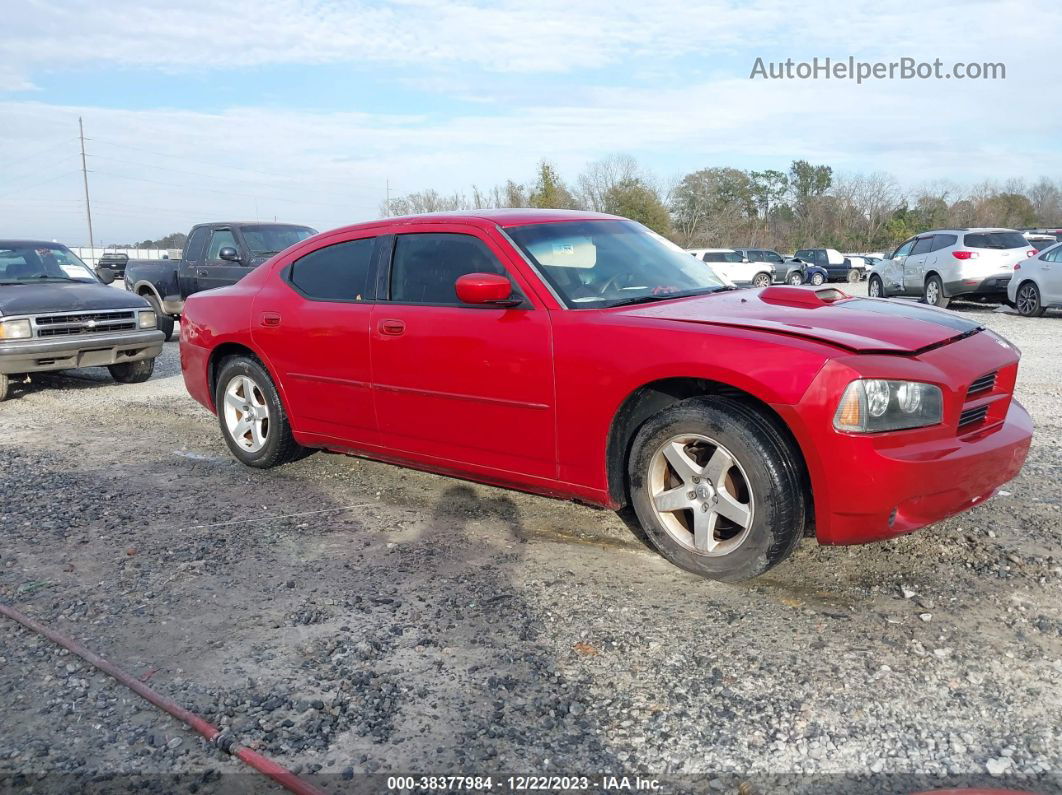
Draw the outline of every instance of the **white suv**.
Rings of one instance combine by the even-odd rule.
[[[1062,305],[1062,243],[1055,243],[1026,260],[1015,265],[1012,278],[1008,286],[1008,297],[1020,314],[1029,317],[1041,316],[1047,307]]]
[[[751,261],[742,251],[720,248],[708,248],[704,249],[687,249],[688,253],[707,263],[737,286],[766,287],[772,285],[774,271],[772,263],[761,261]]]
[[[1011,280],[1015,266],[1035,254],[1036,250],[1019,231],[1000,228],[969,228],[930,231],[908,239],[873,268],[868,283],[868,294],[872,297],[887,297],[901,295],[921,296],[925,303],[945,308],[953,298],[968,297],[1002,302],[1007,300],[1008,285]]]

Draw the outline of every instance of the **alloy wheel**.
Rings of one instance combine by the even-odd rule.
[[[697,555],[722,556],[734,552],[748,537],[753,523],[755,507],[750,482],[738,461],[728,449],[709,437],[698,434],[683,434],[671,438],[657,450],[650,462],[647,482],[652,508],[660,524],[676,542]]]
[[[230,380],[225,390],[223,407],[226,430],[237,445],[248,452],[257,452],[264,447],[268,439],[270,412],[263,390],[247,375],[237,375]]]
[[[1018,289],[1016,304],[1019,313],[1026,316],[1034,314],[1038,310],[1039,300],[1036,288],[1031,284],[1024,284]]]

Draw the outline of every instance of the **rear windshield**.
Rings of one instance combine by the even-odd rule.
[[[969,233],[964,235],[964,245],[969,248],[1008,249],[1026,248],[1030,245],[1027,239],[1021,234],[1017,232],[987,232],[985,233]]]
[[[271,256],[315,234],[315,230],[309,227],[274,225],[253,225],[241,227],[243,234],[252,257]]]

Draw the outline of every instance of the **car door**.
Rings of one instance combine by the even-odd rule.
[[[1035,260],[1039,266],[1037,273],[1037,279],[1040,285],[1041,295],[1041,300],[1044,305],[1062,303],[1062,244],[1052,248]]]
[[[235,284],[252,269],[246,264],[250,260],[231,226],[213,227],[203,260],[196,268],[196,290],[200,291]],[[220,252],[226,248],[235,249],[240,259],[236,261],[221,259]]]
[[[372,312],[371,345],[375,405],[383,444],[392,450],[473,471],[478,469],[556,478],[555,405],[549,312],[534,303],[502,240],[478,228],[460,224],[427,224],[395,236],[384,289]],[[520,304],[512,307],[462,304],[453,288],[458,277],[475,271],[508,275]]]
[[[909,255],[905,259],[903,267],[903,280],[905,292],[909,294],[919,294],[923,291],[927,257],[933,246],[933,235],[918,237]]]
[[[298,249],[257,294],[252,311],[252,337],[280,378],[291,421],[300,432],[318,434],[359,446],[377,444],[377,429],[372,398],[369,327],[376,282],[374,261],[379,243],[371,231],[362,231],[358,237],[327,239],[309,251]]]

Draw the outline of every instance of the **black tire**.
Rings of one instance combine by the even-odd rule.
[[[950,302],[950,298],[944,294],[942,281],[938,275],[932,274],[925,280],[922,299],[924,303],[941,308],[946,308]]]
[[[1021,316],[1030,317],[1041,317],[1045,312],[1045,308],[1043,305],[1039,289],[1035,283],[1031,281],[1027,281],[1019,285],[1016,295],[1015,307]]]
[[[765,288],[771,286],[772,282],[772,278],[771,275],[765,272],[761,272],[754,276],[752,282],[753,287],[758,288]]]
[[[250,356],[236,356],[225,359],[220,365],[214,397],[220,429],[226,444],[235,458],[245,465],[256,468],[265,469],[283,465],[305,457],[313,451],[302,447],[294,440],[286,412],[272,379],[262,364]],[[242,448],[230,434],[226,421],[224,402],[226,388],[235,377],[249,377],[261,394],[269,410],[269,419],[265,443],[260,449],[252,452]]]
[[[165,341],[170,341],[173,335],[175,324],[174,319],[170,316],[163,313],[160,304],[153,294],[144,292],[143,297],[150,303],[152,308],[156,315],[157,322],[156,327],[165,334]]]
[[[886,297],[884,291],[882,280],[876,275],[871,275],[868,281],[868,297],[875,298],[882,298]]]
[[[798,271],[794,271],[786,276],[786,284],[793,286],[799,286],[804,284],[804,278],[802,273]]]
[[[810,283],[814,286],[820,286],[825,283],[826,280],[822,273],[813,273],[810,278]]]
[[[0,402],[6,400],[10,393],[10,380],[7,374],[0,373]]]
[[[109,365],[108,369],[113,379],[119,383],[128,384],[143,383],[151,378],[154,368],[154,359],[146,359],[133,362]]]
[[[729,582],[741,581],[760,575],[789,556],[804,535],[806,512],[803,465],[793,445],[785,439],[774,423],[754,408],[733,399],[717,397],[696,397],[678,403],[649,419],[635,435],[628,464],[631,504],[648,539],[664,557],[679,567],[705,578]],[[679,541],[663,524],[653,504],[649,484],[653,461],[668,441],[686,434],[694,434],[707,437],[725,448],[740,469],[740,477],[746,484],[750,503],[754,506],[746,534],[732,550],[714,556],[700,553]],[[686,515],[687,524],[696,508]]]

